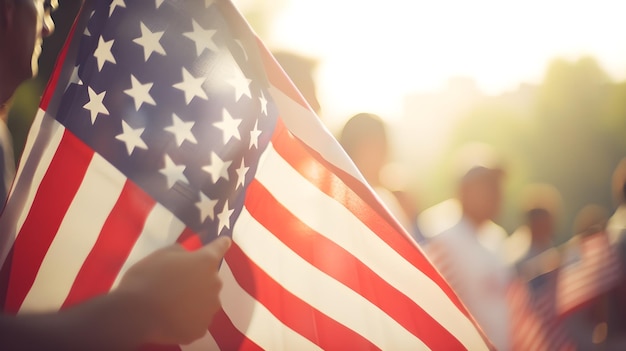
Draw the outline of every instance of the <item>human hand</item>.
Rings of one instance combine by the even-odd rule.
[[[219,293],[222,283],[218,275],[218,265],[231,244],[229,237],[220,237],[196,251],[189,252],[177,244],[156,251],[135,264],[124,275],[114,293],[133,297],[136,302],[137,311],[145,316],[145,320],[140,318],[141,323],[146,323],[146,340],[151,343],[166,344],[187,344],[205,334],[213,316],[220,309]]]

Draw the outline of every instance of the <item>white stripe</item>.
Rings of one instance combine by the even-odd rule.
[[[38,162],[35,174],[33,176],[33,181],[24,209],[29,209],[33,202],[39,186],[50,165],[63,136],[65,129],[62,125],[53,119],[51,124],[52,132],[51,137],[46,145],[47,149]],[[17,222],[18,233],[26,218],[29,210],[25,211],[23,211]],[[52,117],[44,117],[48,119]]]
[[[397,322],[359,294],[317,269],[292,251],[252,217],[248,211],[244,208],[234,229],[234,240],[248,257],[282,286],[289,291],[313,307],[361,335],[380,348],[392,350],[408,349],[427,350],[427,346],[420,340],[401,326]],[[307,208],[312,204],[307,203]]]
[[[399,228],[406,227],[393,214],[386,202],[382,201],[378,193],[372,189],[359,170],[340,144],[321,121],[319,117],[312,111],[293,100],[276,87],[270,86],[269,92],[272,96],[279,107],[280,112],[280,116],[286,127],[291,133],[310,147],[318,152],[326,161],[349,174],[370,190],[372,196],[378,199],[380,206],[386,209],[389,215],[396,223]],[[414,240],[408,232],[402,234],[413,242]]]
[[[439,286],[391,248],[340,203],[329,197],[305,179],[284,160],[276,152],[270,144],[267,150],[262,168],[258,170],[256,177],[276,198],[285,208],[289,209],[301,220],[317,232],[331,240],[351,253],[376,273],[416,303],[457,338],[463,345],[472,350],[488,349],[482,338],[472,323],[453,303]]]
[[[265,350],[321,350],[318,346],[283,324],[265,307],[243,290],[236,281],[227,263],[224,261],[220,269],[220,276],[224,284],[220,295],[220,299],[224,310],[236,328],[249,339]]]
[[[57,121],[48,116],[44,116],[44,112],[40,109],[34,122],[41,122],[34,124],[29,135],[26,152],[24,153],[18,169],[9,200],[0,220],[2,230],[0,233],[0,263],[3,263],[20,229],[23,224],[31,206],[38,188],[47,169],[57,149],[63,135],[64,129]],[[32,164],[36,164],[36,169],[32,177],[32,183],[26,179],[21,179],[21,175],[25,164]],[[37,139],[37,142],[43,143],[42,147],[37,150],[42,152],[40,159],[34,159],[30,152],[36,142],[32,139]],[[34,134],[42,126],[39,124],[45,124],[45,130],[38,134]],[[14,193],[14,189],[19,189],[21,193]]]
[[[177,218],[170,211],[157,202],[156,204],[148,215],[143,228],[128,257],[120,271],[111,289],[117,287],[121,278],[126,271],[135,263],[156,250],[175,243],[177,239],[185,228],[184,224]]]
[[[50,119],[53,117],[46,117],[45,111],[39,108],[31,125],[24,147],[22,155],[26,156],[29,155],[32,150],[35,143],[36,138],[40,137],[40,132],[44,118],[48,118]],[[22,167],[18,167],[16,178],[20,176],[22,171]],[[61,125],[57,123],[57,127],[58,125],[62,129]],[[20,159],[20,166],[23,162]],[[56,146],[51,149],[53,150],[56,149]]]
[[[110,212],[115,205],[123,188],[126,178],[98,154],[94,154],[81,184],[43,260],[34,282],[18,313],[46,310],[55,310],[61,307],[67,296],[77,275],[99,236],[102,228]]]
[[[337,141],[324,125],[314,112],[306,108],[293,100],[279,89],[271,85],[269,91],[276,103],[280,112],[280,116],[288,130],[310,147],[317,151],[330,163],[343,170],[362,182],[363,184],[367,184],[360,172]]]

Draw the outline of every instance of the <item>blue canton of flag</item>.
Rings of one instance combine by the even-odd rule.
[[[202,233],[205,243],[217,234],[230,234],[232,225],[241,211],[246,186],[253,177],[260,153],[267,145],[276,120],[276,111],[268,97],[262,64],[255,54],[246,52],[241,41],[251,41],[254,37],[239,37],[228,25],[215,4],[210,1],[152,1],[115,1],[109,6],[104,2],[97,2],[81,41],[72,83],[64,94],[55,118],[159,202],[171,211],[196,233]]]

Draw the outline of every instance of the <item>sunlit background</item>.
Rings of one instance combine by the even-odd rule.
[[[517,89],[520,83],[540,83],[550,60],[557,57],[575,59],[585,55],[592,55],[615,80],[623,80],[626,76],[626,39],[625,3],[614,0],[512,0],[475,0],[471,1],[453,0],[432,1],[412,0],[365,1],[353,0],[281,0],[269,2],[254,0],[234,1],[251,20],[259,34],[271,48],[287,48],[319,59],[318,82],[325,117],[332,122],[345,119],[346,115],[361,110],[370,110],[390,119],[401,117],[404,113],[402,104],[404,96],[412,92],[436,91],[444,88],[451,76],[473,77],[483,93],[493,95]]]
[[[388,122],[392,138],[395,184],[412,192],[418,207],[424,208],[443,200],[454,192],[449,175],[450,156],[456,147],[468,141],[485,141],[495,146],[509,161],[506,202],[499,221],[510,233],[520,223],[519,200],[523,186],[531,182],[550,182],[562,192],[565,204],[560,239],[570,237],[572,217],[587,203],[598,203],[611,211],[614,205],[610,187],[610,176],[619,159],[626,156],[626,65],[626,3],[618,0],[472,0],[388,0],[384,1],[350,0],[233,0],[270,50],[288,50],[314,58],[318,63],[314,73],[322,120],[336,134],[346,119],[355,113],[364,111],[378,114]],[[32,92],[41,92],[77,5],[77,1],[61,0],[61,9],[56,13],[58,33],[43,46],[41,78],[23,89]],[[21,148],[36,94],[30,93],[19,97],[10,125],[15,134],[18,153]]]
[[[561,239],[571,236],[571,224],[576,213],[587,203],[598,203],[612,211],[614,204],[611,194],[610,175],[618,160],[626,155],[626,96],[623,82],[626,78],[626,30],[626,4],[620,1],[562,0],[541,1],[457,0],[428,1],[284,0],[269,3],[251,0],[237,0],[237,4],[270,49],[287,49],[317,59],[319,63],[315,72],[322,119],[335,134],[352,114],[364,111],[377,113],[389,123],[394,143],[394,174],[414,196],[420,207],[425,208],[450,196],[454,190],[449,175],[450,159],[456,147],[468,141],[483,141],[494,145],[509,161],[507,197],[500,221],[510,233],[521,222],[520,199],[523,187],[530,182],[553,183],[562,193],[565,205],[560,235]]]

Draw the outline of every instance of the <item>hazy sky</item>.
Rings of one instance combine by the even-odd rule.
[[[617,80],[626,80],[626,2],[619,0],[428,0],[392,0],[378,1],[356,0],[283,0],[284,5],[274,19],[271,29],[262,39],[271,47],[289,48],[321,59],[318,74],[318,84],[325,117],[332,119],[341,118],[355,111],[368,110],[392,117],[399,115],[403,96],[408,92],[440,89],[451,75],[473,76],[486,93],[495,94],[516,88],[520,82],[539,82],[550,59],[557,56],[574,59],[587,54],[596,57],[605,70]],[[250,1],[239,0],[240,5]]]

